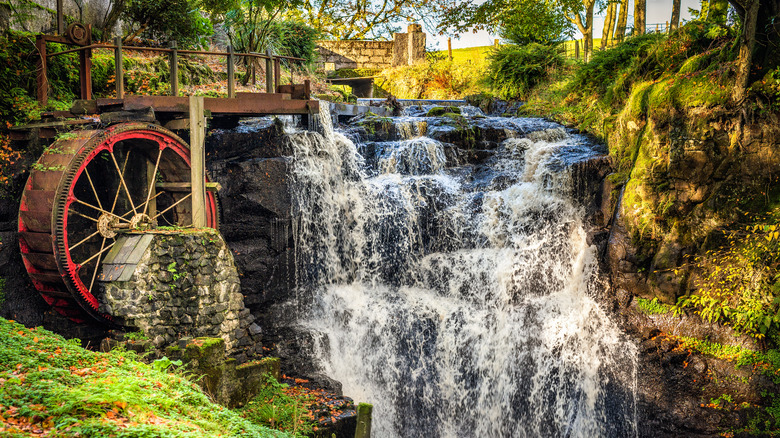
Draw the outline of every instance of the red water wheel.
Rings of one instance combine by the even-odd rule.
[[[188,145],[173,133],[156,125],[127,123],[100,130],[84,130],[62,135],[48,148],[32,168],[21,199],[19,218],[20,247],[24,263],[34,285],[47,303],[60,313],[77,322],[95,319],[100,322],[111,324],[112,318],[100,310],[100,292],[97,279],[101,263],[121,233],[158,226],[186,226],[191,224],[190,158]],[[206,196],[208,227],[217,227],[217,200],[212,192]]]

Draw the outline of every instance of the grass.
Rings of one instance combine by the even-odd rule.
[[[178,372],[166,372],[163,367],[148,365],[139,361],[135,353],[122,351],[99,353],[80,348],[78,340],[68,340],[40,328],[28,329],[17,323],[0,318],[0,425],[0,435],[10,437],[40,436],[59,437],[87,436],[98,437],[281,437],[290,435],[260,426],[242,417],[236,412],[211,402],[199,387]]]
[[[280,383],[271,376],[268,375],[265,388],[256,397],[240,410],[241,415],[255,423],[264,425],[270,428],[281,430],[296,436],[309,436],[315,429],[312,416],[308,406],[312,404],[314,400],[313,396],[306,394],[297,396],[291,395],[291,389],[289,385]]]
[[[457,64],[464,64],[485,65],[486,63],[487,57],[494,48],[494,46],[476,46],[478,47],[461,48],[452,50],[453,62]],[[433,52],[437,57],[448,57],[448,52],[446,49],[441,51]]]

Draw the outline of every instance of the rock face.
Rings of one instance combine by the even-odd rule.
[[[223,239],[216,231],[206,229],[171,234],[165,233],[148,233],[120,237],[115,247],[106,258],[101,275],[104,291],[101,310],[114,316],[119,323],[128,328],[141,330],[158,349],[173,344],[181,339],[206,336],[222,338],[228,354],[237,354],[240,347],[253,346],[248,352],[251,356],[259,352],[254,347],[260,344],[260,332],[252,323],[254,318],[245,310],[233,258]]]

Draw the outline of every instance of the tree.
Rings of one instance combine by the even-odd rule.
[[[602,50],[613,45],[613,35],[612,33],[615,26],[616,15],[618,4],[614,1],[610,1],[608,5],[602,34],[601,46],[601,50]]]
[[[450,31],[459,33],[469,29],[482,29],[493,30],[504,27],[512,23],[524,23],[530,29],[532,25],[540,23],[534,11],[547,10],[551,14],[555,14],[561,18],[553,23],[569,22],[565,26],[549,28],[549,32],[570,32],[572,25],[577,27],[584,37],[585,58],[588,59],[593,47],[593,16],[596,0],[522,0],[518,2],[510,0],[488,0],[482,3],[477,0],[471,0],[460,2],[454,0],[449,4],[445,4],[439,29],[443,33]]]
[[[635,0],[634,9],[634,26],[633,35],[641,35],[645,33],[646,23],[646,0]]]
[[[301,20],[327,37],[342,39],[361,39],[390,38],[394,32],[399,30],[397,23],[405,21],[427,21],[434,20],[437,16],[435,7],[430,7],[433,3],[423,0],[352,0],[348,1],[340,0],[303,0],[299,8],[288,10],[286,17]]]
[[[176,41],[182,46],[201,45],[205,44],[203,38],[214,33],[210,22],[202,15],[198,6],[191,0],[170,0],[166,2],[160,2],[156,0],[128,0],[125,5],[121,16],[130,24],[131,31],[124,39],[128,41],[142,35],[165,42]]]
[[[673,5],[671,18],[670,23],[670,29],[673,30],[677,29],[679,27],[680,15],[681,4],[681,0],[673,0]]]
[[[728,0],[734,8],[742,24],[739,39],[739,52],[737,60],[737,75],[733,95],[734,100],[739,103],[745,102],[747,91],[751,82],[756,79],[758,72],[766,72],[780,66],[780,25],[777,20],[780,9],[780,0]]]
[[[617,23],[614,34],[614,40],[618,43],[623,41],[625,37],[627,23],[628,11],[629,4],[628,0],[621,0],[620,5],[620,10]]]

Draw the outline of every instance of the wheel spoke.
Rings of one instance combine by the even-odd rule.
[[[118,163],[112,150],[110,154],[115,167],[119,175],[121,186],[123,187],[125,192],[127,196],[134,214],[137,214],[137,212],[131,196],[123,175],[125,171],[120,171]],[[129,150],[128,152],[128,160],[129,158]],[[128,163],[126,159],[125,164]]]
[[[180,203],[187,199],[191,196],[191,192],[181,199],[165,209],[153,217],[152,220],[156,219],[157,218],[166,212],[170,210],[176,206]]]
[[[100,256],[103,253],[108,250],[116,244],[116,242],[113,242],[113,243],[103,248],[97,253],[92,256],[83,262],[78,264],[79,267],[82,267],[89,263],[93,260]]]
[[[88,167],[85,167],[84,170],[91,188],[99,207],[103,208],[102,204],[96,190],[90,175],[88,171]]]
[[[119,196],[122,187],[120,182],[117,188],[113,202],[111,210],[112,215],[115,209]],[[122,167],[122,172],[121,170],[120,175],[123,174],[126,169],[126,166],[129,160],[130,151],[129,150]],[[113,154],[111,154],[112,158],[114,158]],[[115,158],[114,161],[116,163]]]
[[[106,239],[104,236],[103,239],[101,246],[101,250],[98,254],[98,257],[97,262],[94,269],[88,290],[91,294],[97,273],[100,268],[100,259],[101,259],[104,247],[105,247]]]
[[[91,217],[74,210],[71,212],[81,217],[94,222],[98,222],[98,219]]]
[[[73,251],[73,250],[87,241],[93,237],[101,233],[99,232],[101,231],[96,231],[69,248],[69,251]]]
[[[143,214],[146,214],[148,206],[151,200],[150,198],[154,189],[156,181],[156,177],[163,150],[164,148],[160,147],[152,176],[153,180],[149,182],[149,188],[143,210]]]
[[[80,200],[80,199],[74,197],[73,199],[78,203],[91,208],[102,213],[110,215],[126,222],[129,223],[130,221],[111,212],[109,212],[103,209],[90,204]]]

